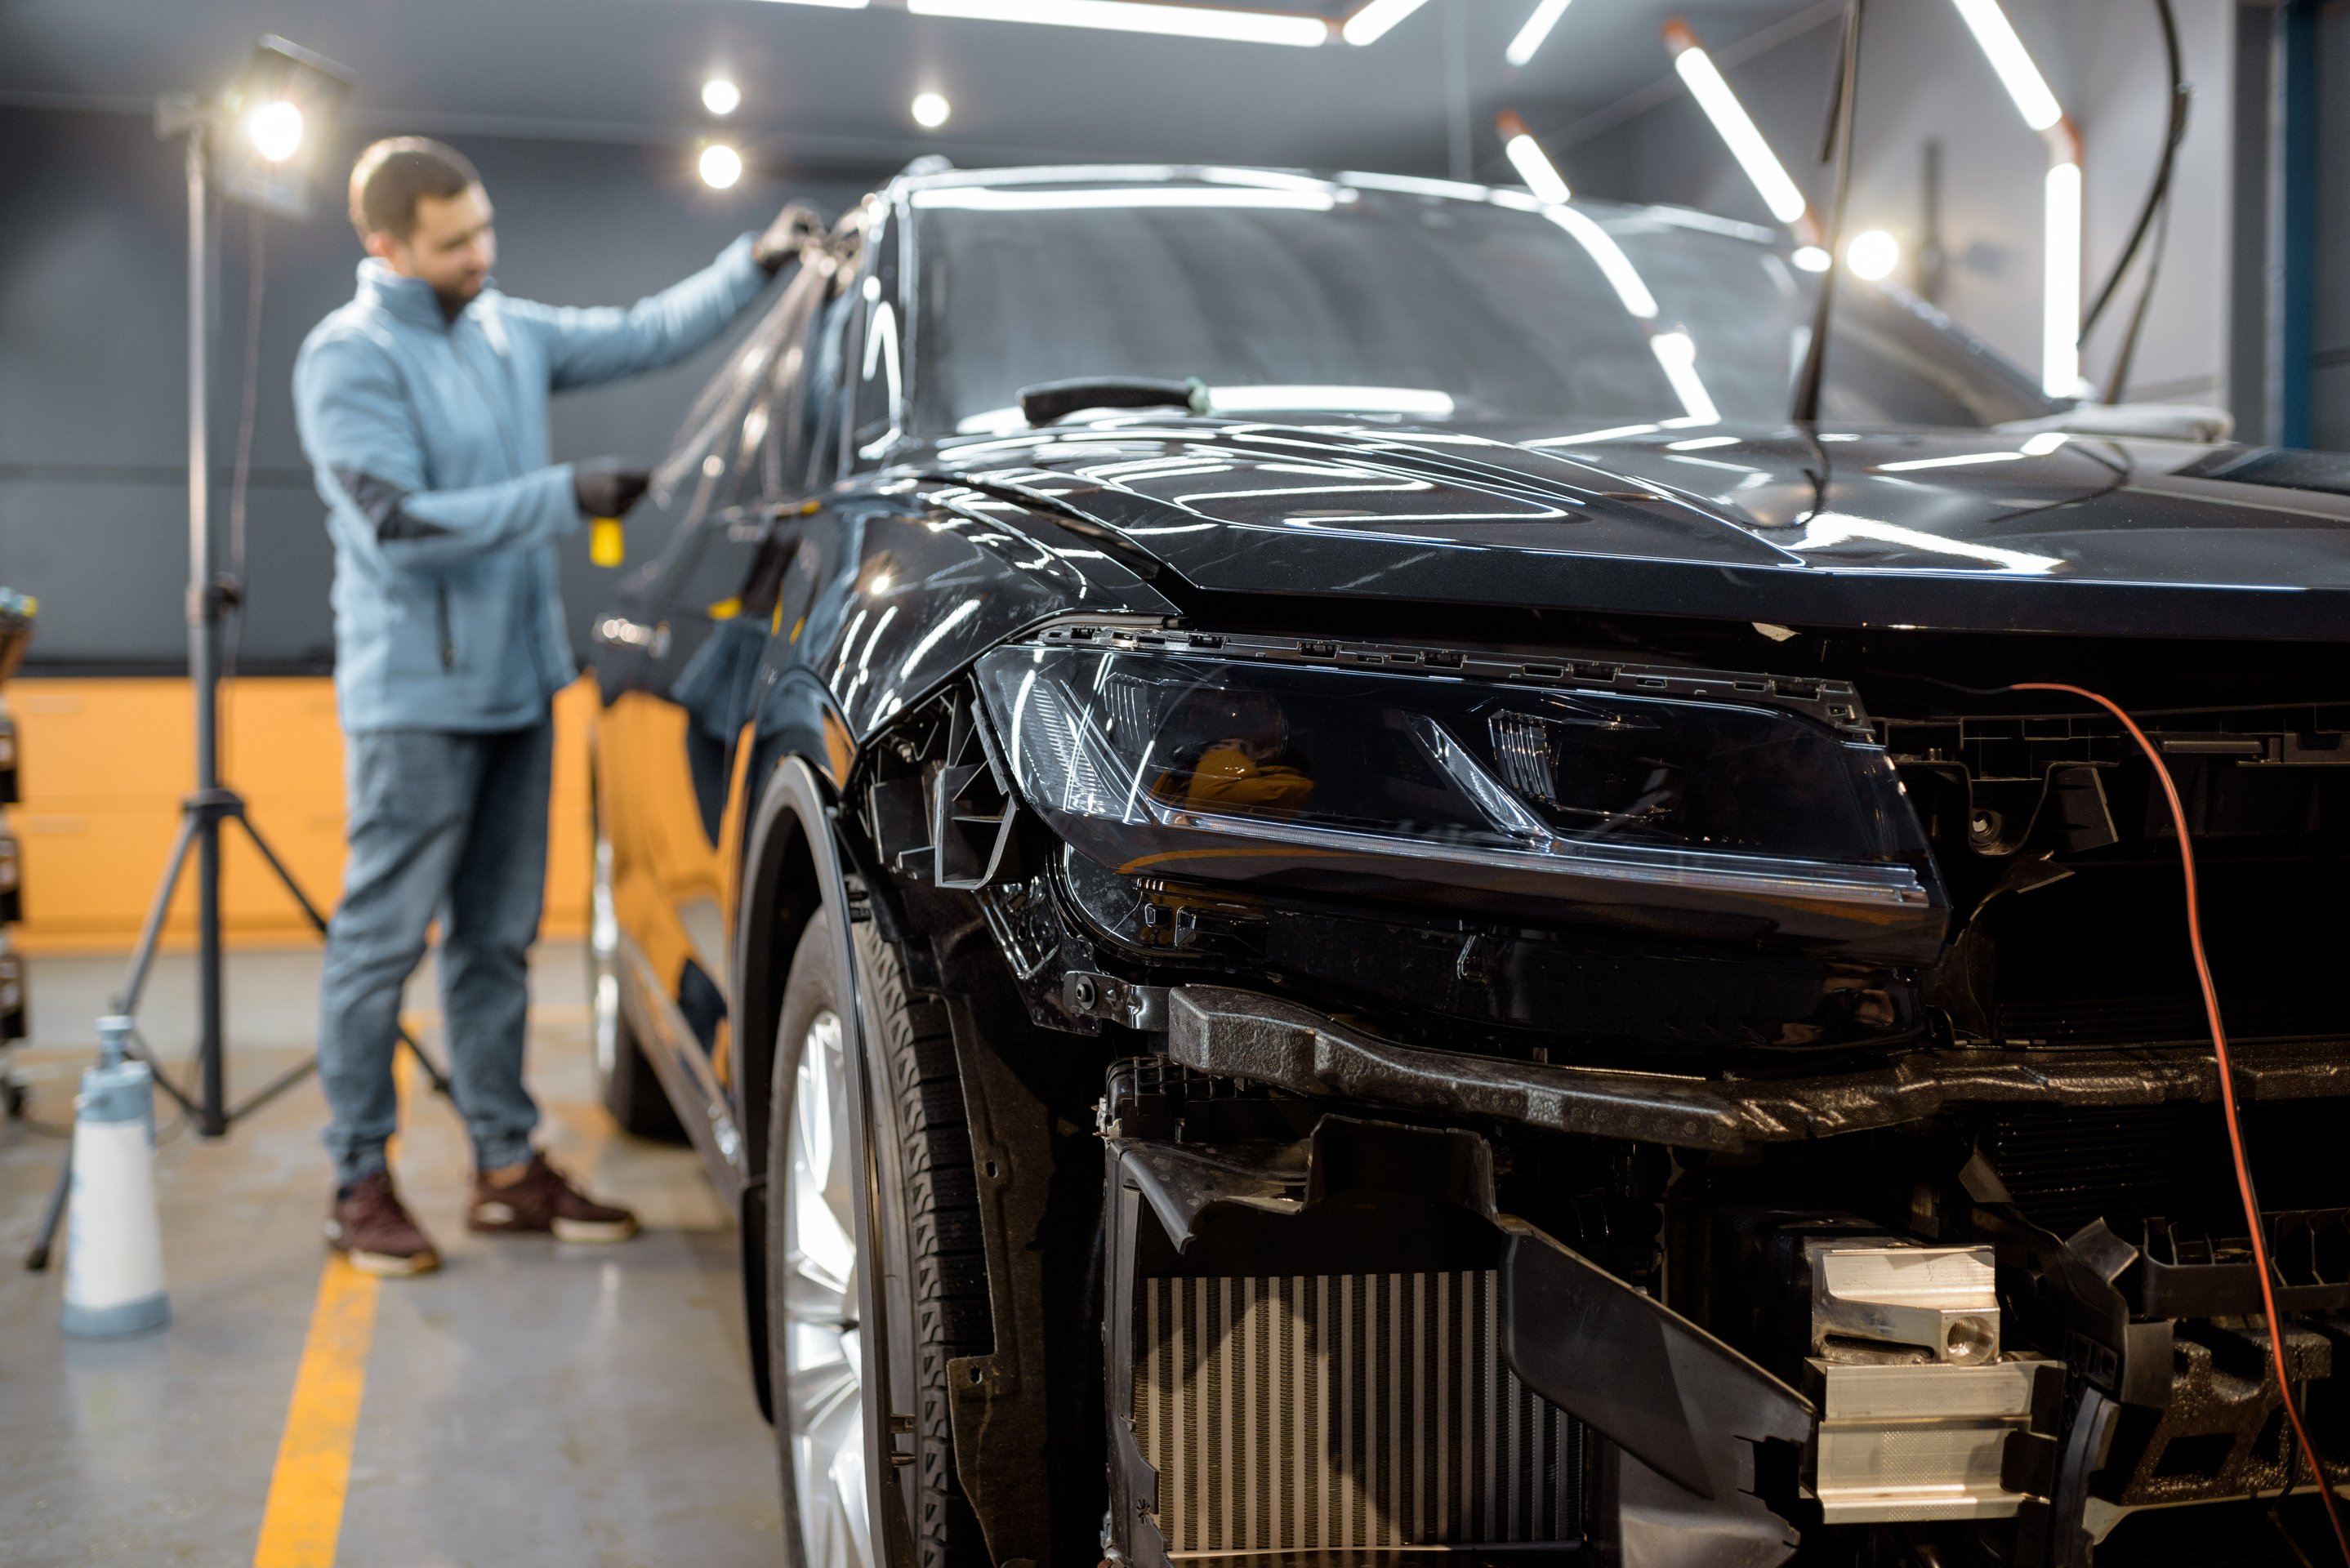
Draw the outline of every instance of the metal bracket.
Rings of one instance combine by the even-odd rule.
[[[1142,1032],[1166,1029],[1168,987],[1132,984],[1103,973],[1072,970],[1062,978],[1062,1000],[1071,1013],[1121,1024]]]

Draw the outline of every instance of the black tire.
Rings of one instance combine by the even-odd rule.
[[[985,1568],[982,1532],[957,1480],[947,1393],[948,1364],[956,1357],[986,1355],[992,1347],[983,1244],[965,1110],[947,1008],[938,998],[909,991],[899,956],[866,924],[852,926],[852,944],[868,1024],[866,1082],[873,1126],[871,1189],[878,1200],[879,1272],[892,1402],[914,1417],[912,1433],[894,1440],[913,1462],[897,1468],[915,1547],[913,1563],[888,1568]],[[768,1363],[774,1384],[789,1563],[811,1568],[802,1532],[793,1453],[795,1411],[785,1340],[793,1272],[785,1216],[795,1096],[805,1050],[821,1014],[843,1012],[834,992],[834,915],[825,910],[809,922],[794,956],[779,1019],[768,1145]],[[858,1394],[868,1426],[884,1419],[872,1389],[860,1386]],[[884,1530],[877,1519],[869,1529],[877,1558],[883,1550]],[[872,1261],[860,1241],[856,1267],[868,1271]]]
[[[654,1066],[636,1037],[622,1002],[616,916],[612,908],[609,880],[610,848],[599,833],[592,847],[594,871],[589,941],[588,945],[591,1045],[599,1100],[622,1130],[641,1137],[666,1142],[685,1142],[684,1129]]]

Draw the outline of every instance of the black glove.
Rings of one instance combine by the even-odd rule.
[[[647,490],[650,478],[650,471],[621,459],[607,457],[578,462],[574,467],[575,493],[579,511],[588,517],[623,517]]]

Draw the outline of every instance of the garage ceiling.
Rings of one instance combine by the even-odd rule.
[[[1372,46],[1304,49],[910,16],[889,0],[856,11],[748,0],[213,0],[200,6],[148,0],[12,0],[0,9],[0,103],[139,109],[154,92],[224,82],[260,33],[276,32],[350,65],[361,77],[351,111],[358,127],[689,145],[712,125],[697,100],[701,79],[721,70],[742,83],[745,100],[728,125],[756,161],[868,168],[937,151],[966,164],[1081,158],[1210,160],[1444,172],[1447,158],[1447,37],[1457,5],[1477,172],[1506,178],[1490,127],[1495,109],[1513,106],[1546,133],[1671,78],[1659,28],[1669,11],[1685,16],[1715,49],[1835,11],[1835,0],[1575,0],[1538,57],[1520,70],[1502,58],[1534,0],[1435,0]],[[939,133],[916,129],[906,106],[923,88],[946,93],[954,117]],[[1340,0],[1312,0],[1334,15],[1350,8]]]

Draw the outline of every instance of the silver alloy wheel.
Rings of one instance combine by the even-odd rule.
[[[801,1568],[868,1568],[873,1563],[867,1502],[847,1071],[843,1021],[829,1008],[816,1014],[803,1041],[791,1103],[784,1177],[784,1401],[802,1541]]]
[[[612,890],[613,851],[609,841],[600,831],[596,835],[591,899],[590,954],[593,993],[591,1000],[594,1057],[599,1082],[608,1084],[618,1070],[620,1023],[620,1001],[618,965],[619,930]]]

